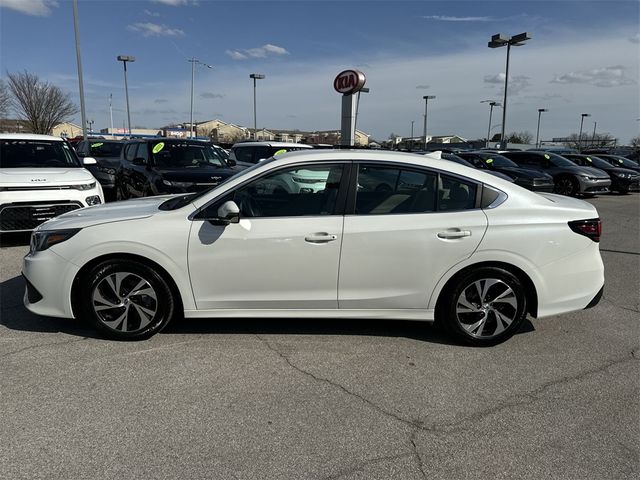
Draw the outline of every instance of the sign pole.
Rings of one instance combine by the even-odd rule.
[[[357,116],[358,98],[356,94],[363,89],[366,79],[363,73],[356,70],[345,70],[337,75],[334,81],[334,88],[337,92],[342,94],[341,115],[341,135],[340,146],[355,146],[355,133]]]

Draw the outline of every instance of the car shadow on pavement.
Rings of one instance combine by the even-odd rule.
[[[457,340],[430,324],[418,321],[369,319],[294,319],[272,318],[266,319],[244,318],[223,318],[199,319],[183,319],[170,323],[160,335],[192,334],[209,335],[221,334],[312,335],[341,335],[388,337],[402,337],[432,343],[460,345]],[[106,339],[103,335],[80,320],[38,316],[28,311],[23,304],[23,297],[25,285],[23,277],[17,276],[0,283],[0,324],[11,330],[47,333],[64,333],[70,335],[99,339]],[[530,321],[526,320],[517,334],[532,332],[536,329]]]

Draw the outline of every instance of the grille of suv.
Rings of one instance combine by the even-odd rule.
[[[5,232],[16,231],[27,231],[32,230],[40,224],[50,219],[67,212],[84,207],[78,202],[59,202],[55,203],[43,202],[45,203],[15,204],[11,204],[0,206],[0,231]]]

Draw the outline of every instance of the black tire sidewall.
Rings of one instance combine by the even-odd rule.
[[[174,296],[169,286],[162,276],[151,267],[142,263],[132,260],[121,260],[116,259],[104,261],[93,268],[83,277],[83,286],[80,293],[80,300],[85,318],[95,327],[104,333],[110,338],[120,340],[141,340],[149,338],[163,329],[173,317],[175,312],[175,303]],[[102,323],[92,306],[92,297],[95,287],[107,276],[116,272],[129,272],[137,275],[149,282],[157,294],[157,313],[152,322],[143,329],[133,332],[123,332],[115,330]]]
[[[508,271],[497,267],[481,267],[462,274],[455,280],[447,290],[439,312],[441,322],[447,330],[465,343],[476,346],[491,346],[503,342],[517,332],[526,317],[526,293],[521,281],[515,275]],[[514,291],[518,304],[518,309],[515,318],[509,326],[497,336],[490,338],[477,338],[470,335],[458,322],[456,308],[457,300],[462,291],[474,281],[489,278],[494,278],[503,281]]]

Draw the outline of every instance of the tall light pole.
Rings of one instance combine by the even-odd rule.
[[[131,136],[131,124],[129,102],[128,90],[127,77],[127,62],[134,62],[136,57],[123,55],[119,55],[116,60],[123,62],[124,72],[125,90],[127,113],[129,136]]]
[[[594,126],[592,138],[591,144],[591,148],[593,148],[595,144],[595,138],[596,132],[597,122],[594,122]]]
[[[258,141],[257,140],[257,124],[256,101],[256,81],[260,79],[265,79],[265,74],[260,74],[254,73],[249,75],[253,80],[253,100],[254,106],[254,140]]]
[[[583,122],[585,117],[589,117],[592,115],[587,113],[583,113],[581,114],[580,133],[579,131],[578,146],[579,150],[583,149],[582,148],[582,138]]]
[[[110,126],[111,130],[110,133],[113,134],[114,132],[113,120],[112,101],[112,94],[110,94],[109,97],[109,104],[110,122]]]
[[[78,20],[78,9],[77,0],[73,0],[73,15],[74,21],[75,41],[77,60],[78,77],[79,85],[79,90],[81,109],[81,118],[83,133],[83,140],[87,140],[86,117],[85,104],[83,80],[82,64],[81,60],[80,43]]]
[[[89,133],[93,132],[92,127],[92,126],[95,122],[92,118],[91,120],[87,120],[87,123],[89,127]]]
[[[193,116],[194,94],[194,89],[195,69],[195,65],[198,64],[211,69],[214,67],[210,65],[200,61],[194,57],[193,57],[187,61],[192,64],[191,73],[191,87],[190,110],[190,133],[189,138],[193,138]]]
[[[546,112],[549,110],[547,109],[541,108],[537,110],[539,111],[538,112],[537,130],[536,137],[536,148],[538,148],[540,147],[539,142],[540,122],[541,118],[541,113]]]
[[[424,138],[424,150],[428,149],[427,148],[427,123],[428,105],[428,101],[431,99],[435,99],[436,97],[437,96],[427,95],[422,97],[425,101],[425,105],[424,124],[423,132]]]
[[[503,105],[503,113],[502,122],[501,139],[500,143],[502,148],[506,148],[505,134],[506,124],[507,100],[507,95],[509,72],[509,66],[510,50],[511,46],[520,46],[524,45],[526,41],[532,38],[530,33],[524,32],[511,37],[500,33],[493,35],[488,43],[488,48],[497,48],[507,46],[506,65],[505,80]]]
[[[414,125],[415,121],[413,119],[411,122],[411,137],[413,140],[414,132]]]
[[[488,128],[487,139],[485,147],[489,147],[492,118],[492,111],[494,107],[498,107],[501,106],[501,103],[490,100],[484,100],[479,103],[489,103],[490,107],[489,123]]]

